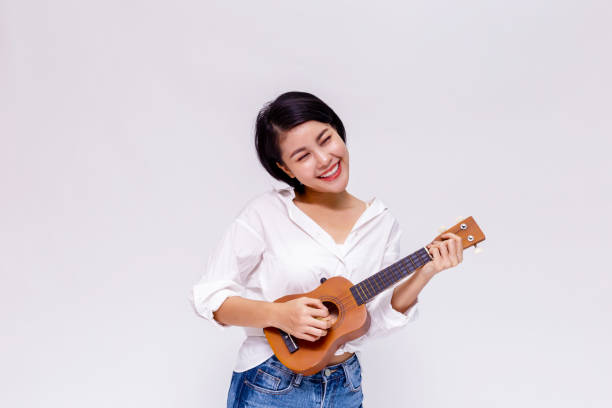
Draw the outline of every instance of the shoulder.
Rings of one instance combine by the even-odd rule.
[[[257,231],[263,231],[267,221],[272,217],[277,217],[281,216],[287,212],[285,203],[288,198],[288,191],[272,189],[249,198],[239,211],[235,219],[241,223],[245,223]]]
[[[402,228],[398,219],[393,211],[379,198],[376,197],[372,199],[371,204],[372,210],[378,213],[378,224],[382,231],[383,236],[386,236],[388,242],[398,240],[402,234]]]
[[[248,199],[239,212],[238,216],[245,216],[257,214],[264,216],[270,213],[274,213],[283,208],[284,207],[283,198],[283,194],[282,192],[271,189]]]
[[[371,208],[381,219],[385,223],[391,225],[400,225],[393,211],[387,206],[385,202],[376,196],[375,196],[366,202]]]

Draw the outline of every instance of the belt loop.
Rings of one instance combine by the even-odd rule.
[[[297,374],[295,377],[293,382],[296,387],[298,387],[300,386],[303,375],[301,374]]]
[[[344,361],[341,365],[345,375],[345,385],[351,387],[352,387],[352,384],[349,378],[349,375],[347,365]]]

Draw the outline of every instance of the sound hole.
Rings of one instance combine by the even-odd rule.
[[[328,309],[330,316],[329,316],[332,323],[332,327],[336,322],[338,318],[339,314],[339,311],[337,305],[329,301],[324,301],[323,303],[326,308]]]

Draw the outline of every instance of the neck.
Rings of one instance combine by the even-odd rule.
[[[301,202],[308,204],[315,204],[323,207],[335,209],[345,208],[351,200],[351,195],[345,190],[337,193],[333,192],[322,192],[314,190],[306,186],[304,193],[298,194],[296,191],[296,199]]]

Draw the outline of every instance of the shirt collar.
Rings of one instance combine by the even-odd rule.
[[[273,188],[285,205],[291,220],[315,240],[335,254],[344,263],[344,255],[331,236],[322,227],[295,205],[293,201],[295,197],[295,192],[294,187],[285,184],[281,185],[272,183]],[[356,222],[345,242],[346,246],[346,254],[356,244],[359,239],[357,236],[359,234],[358,230],[366,223],[382,214],[387,208],[383,202],[374,196],[368,201],[369,205]]]

